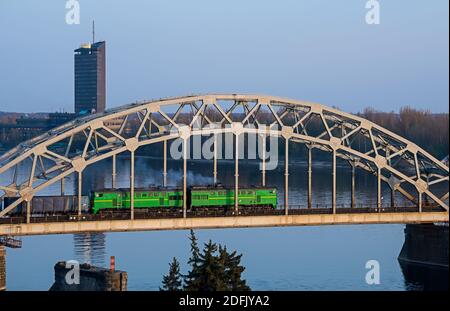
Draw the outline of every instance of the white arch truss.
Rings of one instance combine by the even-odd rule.
[[[181,138],[185,141],[193,135],[212,135],[222,133],[233,133],[235,137],[245,133],[261,133],[258,129],[265,128],[264,135],[281,137],[287,141],[305,143],[309,149],[316,148],[332,153],[334,171],[337,157],[348,161],[353,168],[357,167],[374,174],[378,179],[378,200],[381,205],[381,183],[385,181],[393,191],[397,191],[416,204],[421,212],[423,194],[447,211],[448,190],[444,193],[435,190],[435,185],[449,182],[449,168],[417,145],[368,120],[321,104],[263,95],[209,94],[163,99],[132,104],[77,119],[21,144],[0,157],[0,180],[5,181],[6,171],[13,170],[12,179],[0,184],[0,197],[15,196],[19,198],[0,212],[1,218],[22,202],[30,202],[36,193],[74,173],[80,176],[85,167],[124,152],[131,152],[133,163],[135,150],[142,146]],[[17,171],[25,162],[32,163],[27,165],[27,179],[18,182]],[[333,206],[335,209],[335,177],[333,177]],[[362,149],[361,141],[367,141]],[[75,142],[82,147],[76,149]],[[236,188],[238,178],[236,173]]]

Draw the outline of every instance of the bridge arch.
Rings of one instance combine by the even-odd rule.
[[[283,138],[287,142],[298,142],[307,144],[309,150],[315,148],[332,153],[334,172],[337,157],[346,160],[355,168],[360,168],[377,176],[378,184],[377,202],[381,206],[381,182],[387,183],[393,191],[397,191],[416,204],[421,212],[424,194],[437,205],[448,211],[448,186],[446,193],[436,191],[436,185],[449,182],[449,168],[417,145],[366,119],[320,104],[264,95],[208,94],[155,100],[136,103],[112,109],[104,113],[89,115],[72,121],[19,145],[0,157],[0,180],[9,172],[14,171],[10,180],[0,186],[0,197],[15,196],[19,198],[0,212],[1,218],[22,202],[30,202],[36,193],[74,173],[81,179],[81,174],[86,167],[104,159],[112,157],[124,152],[131,152],[134,163],[134,153],[139,147],[160,142],[165,142],[179,138],[185,141],[191,136],[231,133],[236,137],[246,133],[254,133]],[[17,172],[27,162],[27,178],[18,182]],[[333,211],[336,207],[335,192],[336,182],[334,173],[333,182]],[[364,149],[357,145],[365,141]],[[238,178],[236,173],[236,189],[238,186]],[[78,142],[79,149],[74,146]]]

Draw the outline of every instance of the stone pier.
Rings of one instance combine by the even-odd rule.
[[[405,232],[405,241],[399,256],[398,260],[403,263],[419,265],[432,266],[447,269],[449,268],[449,227],[447,222],[442,224],[416,224],[406,225]]]
[[[449,261],[448,253],[449,249],[449,229],[448,224],[435,225],[431,224],[411,225],[407,225],[405,229],[405,241],[398,259],[404,278],[405,287],[407,290],[422,291],[448,291]]]
[[[55,281],[50,290],[53,291],[127,291],[127,273],[123,271],[106,269],[93,266],[86,264],[81,264],[80,267],[79,284],[68,284],[66,281],[66,276],[70,271],[72,269],[66,268],[66,262],[62,261],[56,264],[54,268],[55,272]]]
[[[4,246],[0,245],[0,291],[2,291],[6,290],[6,250]]]

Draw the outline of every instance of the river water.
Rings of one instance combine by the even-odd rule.
[[[252,290],[401,290],[422,289],[424,285],[420,279],[405,279],[397,258],[404,241],[404,225],[342,225],[332,226],[198,230],[196,234],[202,244],[211,239],[243,254],[242,263],[246,268],[244,276]],[[49,290],[54,278],[53,267],[57,261],[74,259],[100,266],[109,266],[109,256],[116,256],[116,268],[128,272],[128,290],[158,290],[163,276],[168,270],[168,264],[174,256],[181,262],[181,273],[187,273],[189,252],[188,230],[175,231],[166,231],[42,236],[23,237],[23,249],[7,249],[7,287],[11,290]],[[313,172],[313,206],[329,206],[331,201],[331,167],[326,163],[315,162]],[[290,166],[290,177],[289,198],[290,204],[306,206],[307,192],[307,163],[293,160]],[[162,183],[162,159],[136,157],[136,188]],[[86,195],[91,190],[111,186],[111,162],[106,160],[84,170],[83,191]],[[376,205],[376,178],[358,171],[356,187],[357,204]],[[212,184],[212,161],[188,161],[188,185]],[[349,206],[350,198],[350,171],[348,167],[339,165],[337,173],[337,204]],[[240,186],[260,185],[261,175],[257,162],[240,161]],[[267,173],[267,185],[279,187],[279,202],[283,203],[284,169],[282,162],[278,168]],[[129,158],[119,156],[117,166],[117,186],[124,187],[129,186]],[[234,163],[223,160],[218,165],[219,181],[226,185],[232,185],[234,180]],[[366,263],[370,260],[377,260],[380,265],[380,285],[370,285],[366,283]],[[168,161],[168,183],[173,186],[182,184],[182,163],[178,161]],[[66,183],[66,194],[75,190],[76,178],[69,178]],[[58,194],[59,185],[53,185],[40,194]],[[389,189],[383,187],[383,198],[390,198]],[[448,278],[443,286],[448,288]]]

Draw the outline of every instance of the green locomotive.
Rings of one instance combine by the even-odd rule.
[[[183,190],[178,188],[156,188],[142,189],[136,188],[134,195],[134,208],[138,209],[159,208],[183,208]],[[190,187],[187,192],[187,205],[190,209],[203,208],[232,207],[235,203],[235,196],[234,189],[230,189],[222,187]],[[105,210],[123,210],[130,209],[130,193],[129,189],[106,189],[94,191],[91,195],[91,204],[92,212],[95,214]],[[277,204],[277,192],[276,188],[270,188],[261,187],[257,188],[245,188],[239,189],[238,196],[239,206],[256,207],[267,207],[276,208]]]

